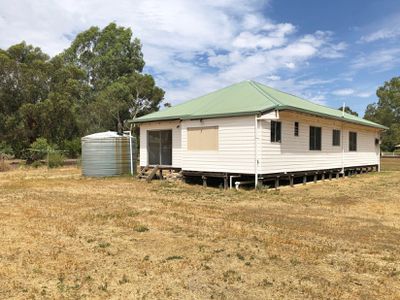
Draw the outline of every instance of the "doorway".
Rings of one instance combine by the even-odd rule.
[[[172,166],[172,130],[152,130],[147,132],[148,144],[148,165],[163,165]]]

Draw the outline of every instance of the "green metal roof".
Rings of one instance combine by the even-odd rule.
[[[252,115],[261,113],[272,110],[289,110],[301,112],[329,118],[337,119],[359,124],[384,129],[388,128],[381,125],[347,113],[343,115],[342,111],[317,104],[298,97],[272,88],[253,81],[243,81],[194,99],[172,107],[137,118],[133,119],[132,122],[138,123],[167,120],[181,120],[209,118],[248,115]]]

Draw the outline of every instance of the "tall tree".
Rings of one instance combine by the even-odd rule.
[[[78,124],[79,110],[82,104],[88,96],[89,87],[85,81],[85,72],[71,64],[67,64],[61,59],[56,57],[50,60],[48,56],[39,49],[23,42],[0,52],[0,73],[2,80],[0,80],[0,139],[10,145],[18,156],[33,142],[39,137],[43,137],[52,143],[60,145],[65,141],[80,135],[81,131]]]
[[[39,49],[23,42],[13,46],[8,49],[0,51],[0,113],[2,121],[0,127],[0,139],[10,144],[18,154],[36,138],[30,134],[36,125],[32,119],[25,120],[21,114],[20,108],[26,104],[35,105],[45,100],[49,92],[49,72],[51,68],[49,61],[49,57]]]
[[[132,37],[130,28],[118,27],[114,22],[102,29],[93,27],[79,34],[68,49],[51,59],[41,49],[22,42],[5,50],[0,49],[0,140],[2,147],[12,148],[16,156],[21,156],[26,148],[38,138],[42,138],[62,148],[83,135],[97,131],[122,129],[129,118],[158,110],[164,96],[164,91],[157,86],[152,76],[143,73],[144,62],[140,41]]]
[[[91,106],[96,113],[96,116],[112,122],[108,126],[116,127],[120,129],[125,127],[125,121],[150,112],[158,110],[160,104],[164,96],[164,91],[155,85],[155,82],[152,76],[147,74],[134,73],[129,76],[121,77],[116,81],[101,91],[96,99]]]
[[[158,110],[164,95],[164,91],[155,85],[153,77],[147,74],[142,74],[144,63],[140,40],[132,37],[132,32],[130,28],[118,27],[115,23],[111,23],[101,30],[97,27],[93,27],[79,34],[73,42],[70,48],[66,49],[61,56],[67,63],[71,63],[85,71],[86,80],[92,91],[86,108],[87,114],[85,114],[86,120],[90,120],[87,127],[90,131],[123,129],[126,120],[138,115]]]
[[[369,120],[377,122],[390,128],[383,134],[382,149],[388,151],[393,151],[395,145],[400,144],[400,77],[394,77],[389,81],[385,82],[383,86],[379,87],[376,93],[378,98],[378,102],[368,105],[364,117]]]
[[[120,77],[129,75],[135,72],[142,72],[144,65],[143,55],[141,51],[141,44],[139,38],[132,39],[132,32],[130,28],[118,27],[115,23],[111,23],[102,30],[97,27],[93,27],[81,33],[79,33],[71,45],[63,54],[64,59],[68,62],[72,63],[83,69],[86,73],[88,83],[92,86],[95,91],[101,91]]]

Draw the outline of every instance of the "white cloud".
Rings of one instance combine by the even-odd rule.
[[[372,96],[374,94],[370,92],[359,92],[355,94],[356,97],[363,98],[368,98]]]
[[[391,48],[387,49],[382,49],[371,52],[367,54],[363,54],[354,59],[351,65],[352,68],[356,70],[363,69],[370,69],[374,72],[379,72],[389,70],[397,67],[397,64],[400,63],[400,48]]]
[[[350,88],[347,88],[343,89],[339,89],[332,92],[333,95],[340,96],[347,96],[352,95],[356,92],[352,89]]]
[[[332,95],[345,97],[346,96],[350,96],[360,98],[368,98],[372,96],[373,94],[372,92],[366,91],[361,91],[357,89],[356,90],[351,88],[344,88],[346,89],[341,89],[335,90],[331,92]]]
[[[266,76],[266,79],[270,81],[277,81],[281,79],[281,77],[277,75],[268,75],[270,76]]]
[[[390,40],[400,36],[400,14],[394,12],[394,14],[387,16],[381,20],[377,22],[370,23],[368,27],[369,32],[365,34],[360,38],[359,42],[364,43],[368,43],[375,42],[383,40]]]
[[[398,28],[385,28],[376,31],[364,36],[362,36],[360,40],[363,42],[374,42],[379,40],[388,39],[394,38],[400,35],[400,29]]]
[[[70,45],[70,37],[91,26],[103,27],[114,20],[118,25],[131,27],[134,35],[141,39],[146,66],[155,76],[158,84],[166,90],[167,101],[176,103],[241,80],[262,78],[265,82],[282,82],[278,72],[294,72],[311,59],[317,57],[326,59],[341,57],[347,45],[343,42],[333,43],[333,32],[319,31],[303,35],[296,34],[296,25],[287,22],[277,23],[260,14],[270,1],[212,0],[197,1],[193,0],[145,0],[121,0],[117,2],[111,2],[107,0],[66,0],[62,1],[50,0],[35,1],[23,0],[0,0],[0,47],[5,48],[22,40],[40,47],[52,56]]]
[[[320,56],[324,58],[339,58],[344,56],[343,51],[348,47],[347,43],[343,42],[341,42],[337,44],[330,44],[323,48],[321,52]]]

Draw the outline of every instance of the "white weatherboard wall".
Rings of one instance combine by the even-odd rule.
[[[197,171],[220,172],[254,174],[254,152],[255,154],[254,140],[255,116],[238,117],[219,118],[199,120],[190,120],[182,122],[182,169],[184,170]],[[187,128],[194,127],[203,127],[218,126],[218,151],[187,151]]]
[[[145,123],[140,125],[140,165],[145,167],[148,163],[147,148],[147,130],[154,130],[173,129],[172,145],[173,149],[172,155],[173,167],[178,167],[184,170],[197,171],[240,173],[254,174],[254,132],[255,116],[248,116],[243,117],[219,118],[199,120],[190,120],[170,122],[153,122]],[[218,151],[191,151],[187,150],[187,128],[194,127],[206,127],[209,126],[218,126]]]
[[[342,168],[342,160],[345,167],[379,164],[379,146],[375,145],[375,139],[379,137],[379,130],[371,127],[362,126],[288,111],[284,111],[276,115],[274,111],[265,116],[267,120],[258,120],[257,156],[259,161],[257,172],[261,174]],[[165,121],[144,123],[140,125],[140,166],[148,165],[147,150],[147,130],[172,129],[172,166],[189,171],[220,172],[251,174],[255,174],[255,116],[242,116],[199,120],[171,121]],[[187,151],[187,128],[194,127],[206,127],[208,126],[218,126],[218,151]],[[322,151],[309,151],[309,126],[322,127]],[[282,123],[282,143],[270,143],[270,119],[277,117]],[[349,131],[357,132],[357,152],[349,152]],[[341,129],[341,146],[332,146],[332,129]],[[299,137],[294,136],[294,122],[299,122]],[[342,147],[344,147],[344,155],[342,155]]]
[[[373,128],[322,118],[291,112],[285,111],[280,113],[279,119],[282,123],[282,132],[281,143],[270,143],[270,120],[259,121],[259,131],[261,143],[259,154],[260,163],[259,168],[259,172],[264,174],[326,169],[342,167],[342,156],[344,167],[379,164],[379,146],[375,145],[375,139],[379,137],[379,131]],[[322,127],[321,151],[313,151],[309,150],[309,126]],[[357,152],[349,151],[349,131],[357,132]],[[337,129],[341,130],[341,146],[332,146],[332,133],[333,129]],[[299,136],[294,136],[294,122],[299,122]],[[343,148],[344,146],[344,156],[342,152]]]
[[[140,158],[140,166],[148,166],[147,137],[147,130],[172,130],[172,165],[175,167],[180,168],[182,167],[182,163],[181,128],[179,121],[164,121],[162,122],[155,122],[145,123],[140,125],[140,148],[139,152]]]

